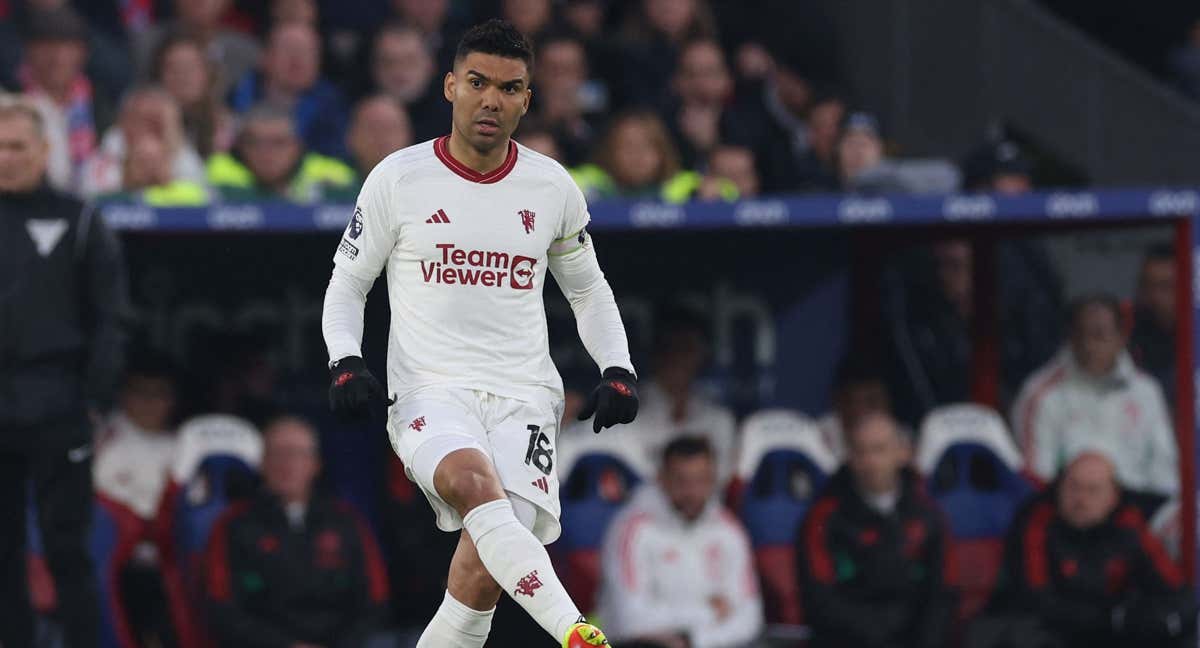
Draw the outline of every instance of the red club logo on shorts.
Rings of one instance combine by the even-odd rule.
[[[543,584],[538,577],[538,571],[534,570],[520,579],[514,592],[514,595],[525,595],[531,597],[535,596],[535,590],[541,588]]]
[[[629,387],[625,383],[614,380],[609,383],[611,388],[623,397],[630,397],[632,393]]]
[[[536,213],[526,209],[518,212],[521,219],[522,226],[524,227],[526,234],[530,234],[534,229]]]
[[[421,416],[416,418],[410,423],[409,428],[417,432],[421,432],[426,425],[425,418]]]

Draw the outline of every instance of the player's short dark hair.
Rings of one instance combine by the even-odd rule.
[[[1122,327],[1123,318],[1121,305],[1119,299],[1112,294],[1104,293],[1098,293],[1080,297],[1072,301],[1068,307],[1067,328],[1069,334],[1073,334],[1077,329],[1081,317],[1084,311],[1093,306],[1099,306],[1107,310],[1111,313],[1115,323],[1118,328]]]
[[[702,456],[713,459],[715,454],[710,442],[705,437],[685,435],[671,440],[665,447],[662,454],[662,464],[666,465],[670,460],[678,458],[692,458]]]
[[[655,313],[655,324],[654,343],[657,348],[661,350],[672,344],[677,337],[683,334],[697,334],[706,341],[711,340],[711,331],[704,313],[687,303],[677,301],[666,304]]]
[[[499,19],[490,19],[471,28],[462,36],[457,47],[454,60],[457,64],[473,51],[507,58],[522,60],[525,64],[531,76],[534,64],[534,51],[528,39],[509,22]]]
[[[130,379],[137,378],[164,379],[174,382],[177,376],[178,369],[169,357],[157,351],[144,350],[134,353],[128,360],[125,371],[124,379],[127,383]]]

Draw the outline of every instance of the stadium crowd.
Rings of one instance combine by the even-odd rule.
[[[889,269],[879,308],[888,324],[878,355],[852,351],[839,368],[831,410],[818,420],[776,409],[738,417],[698,385],[713,345],[703,316],[675,307],[656,318],[654,357],[641,385],[642,411],[634,424],[596,436],[569,423],[580,395],[569,393],[556,466],[563,485],[565,537],[551,550],[576,601],[598,615],[618,646],[738,646],[803,623],[814,646],[1026,646],[1181,645],[1194,640],[1196,605],[1178,563],[1179,456],[1173,427],[1175,266],[1170,248],[1146,253],[1133,308],[1102,295],[1061,306],[1033,250],[1012,246],[1005,311],[1016,339],[1003,348],[1005,417],[969,402],[973,259],[967,242],[948,238]],[[1032,165],[1011,142],[993,142],[961,164],[888,157],[882,124],[835,86],[828,53],[768,21],[739,19],[740,3],[696,0],[504,0],[486,8],[442,0],[234,3],[230,0],[30,1],[0,3],[0,84],[36,105],[50,148],[47,182],[80,197],[174,206],[272,198],[304,203],[352,201],[363,176],[390,151],[444,134],[450,112],[439,85],[459,32],[473,21],[498,12],[537,44],[533,108],[515,137],[563,163],[590,199],[733,200],[767,193],[989,190],[1017,194],[1032,189]],[[394,459],[375,527],[320,485],[321,459],[315,423],[271,407],[271,370],[260,357],[243,357],[211,392],[211,414],[177,421],[178,370],[136,348],[110,412],[101,414],[93,467],[98,512],[114,527],[102,625],[133,645],[311,646],[407,645],[441,599],[444,560],[453,548]],[[33,607],[51,616],[63,600],[34,545],[30,579]],[[958,484],[992,498],[983,513],[955,501]],[[498,619],[492,646],[533,645]],[[26,118],[0,106],[0,124]]]
[[[404,0],[347,3],[313,0],[235,2],[21,0],[0,5],[0,88],[32,98],[43,115],[51,145],[51,185],[86,198],[175,206],[272,198],[307,203],[352,200],[369,169],[391,151],[445,134],[450,115],[441,84],[456,37],[474,20],[498,14],[512,21],[535,42],[534,101],[516,139],[566,164],[588,197],[657,197],[669,201],[730,200],[768,193],[814,191],[952,191],[962,186],[963,171],[945,161],[892,159],[887,153],[884,127],[837,87],[830,36],[814,22],[812,38],[795,38],[789,27],[803,16],[786,7],[763,9],[774,18],[747,22],[736,2],[691,0],[612,2],[606,0],[467,2]],[[1026,163],[993,161],[986,175]]]

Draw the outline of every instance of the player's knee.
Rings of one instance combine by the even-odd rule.
[[[470,468],[465,468],[446,475],[443,484],[439,485],[439,494],[464,517],[469,511],[482,504],[504,498],[505,494],[493,474],[487,471]]]

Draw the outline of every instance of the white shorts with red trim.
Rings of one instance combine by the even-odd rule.
[[[560,534],[556,443],[563,402],[548,390],[545,401],[533,402],[502,397],[477,390],[431,387],[413,393],[390,408],[388,422],[389,439],[394,450],[404,465],[407,476],[419,486],[434,510],[439,529],[450,532],[462,529],[462,517],[436,493],[433,474],[443,458],[458,449],[475,448],[490,458],[505,490],[533,504],[538,511],[531,530],[544,545],[553,542]]]

